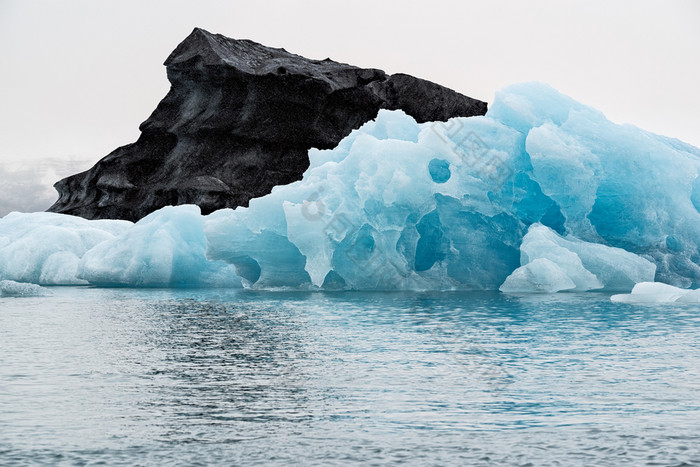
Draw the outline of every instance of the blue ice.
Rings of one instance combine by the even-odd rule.
[[[0,220],[0,278],[41,284],[70,283],[141,286],[240,286],[257,289],[285,288],[379,290],[432,290],[463,289],[538,292],[600,290],[631,291],[635,283],[656,281],[683,288],[700,287],[700,150],[680,141],[608,121],[603,114],[537,82],[513,85],[498,92],[486,116],[420,124],[401,111],[380,111],[376,118],[354,131],[332,150],[309,150],[310,165],[301,181],[275,188],[270,195],[251,200],[249,207],[224,209],[202,217],[195,206],[166,207],[133,225],[117,221],[87,221],[50,214],[11,214]],[[42,229],[51,230],[48,243]]]

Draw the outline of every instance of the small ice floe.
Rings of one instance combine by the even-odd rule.
[[[622,249],[584,241],[572,236],[563,237],[544,225],[538,223],[531,225],[520,246],[520,256],[521,266],[513,271],[506,279],[499,290],[506,293],[553,293],[561,291],[581,292],[591,290],[625,292],[630,291],[635,284],[653,279],[656,271],[656,265],[641,257]]]
[[[700,303],[700,289],[691,290],[678,288],[667,284],[656,282],[643,282],[635,285],[631,293],[614,295],[610,298],[613,302],[626,303],[670,303],[674,302],[685,303]]]
[[[0,283],[0,297],[17,297],[42,296],[51,295],[51,292],[47,289],[35,284],[17,282],[9,280],[2,280]]]

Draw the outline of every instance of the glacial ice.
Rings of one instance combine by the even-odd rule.
[[[38,285],[29,283],[24,283],[8,280],[0,280],[0,297],[20,297],[43,296],[51,295],[51,292],[44,288]]]
[[[503,292],[510,293],[553,293],[561,291],[573,291],[577,289],[577,285],[567,273],[567,271],[554,262],[546,258],[537,258],[532,261],[518,268],[510,275],[506,279],[499,289]]]
[[[116,221],[87,221],[51,214],[24,215],[13,213],[0,220],[0,278],[45,284],[76,283],[140,286],[241,286],[262,289],[279,288],[385,290],[498,289],[512,291],[630,291],[636,282],[657,281],[680,287],[700,287],[700,150],[679,141],[608,121],[602,114],[540,83],[515,84],[499,92],[486,116],[452,119],[447,122],[418,124],[402,111],[380,111],[376,119],[349,134],[334,150],[309,150],[310,165],[301,181],[275,188],[270,195],[251,200],[248,207],[221,210],[204,217],[192,206],[167,207],[133,224]]]
[[[700,289],[690,290],[678,288],[667,284],[655,282],[643,282],[635,285],[630,294],[622,294],[614,295],[610,298],[613,302],[626,303],[700,303]]]
[[[160,287],[241,287],[241,280],[236,274],[233,266],[219,261],[208,261],[205,256],[206,242],[203,230],[204,222],[198,206],[186,205],[177,207],[166,207],[151,214],[142,219],[121,235],[104,241],[84,254],[78,265],[76,277],[92,284],[109,286]]]
[[[0,219],[0,279],[48,285],[69,285],[88,284],[76,276],[79,260],[88,251],[99,244],[124,232],[131,226],[131,222],[115,220],[104,220],[90,221],[77,217],[52,213],[19,213],[13,212]]]
[[[555,292],[564,290],[578,292],[592,290],[617,291],[628,291],[638,282],[653,281],[656,269],[655,264],[639,256],[621,249],[583,241],[574,237],[563,238],[547,227],[539,223],[531,225],[523,240],[520,248],[522,266],[514,271],[499,289],[504,292]]]

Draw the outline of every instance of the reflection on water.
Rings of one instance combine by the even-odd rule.
[[[244,291],[197,291],[55,288],[53,297],[0,298],[0,464],[75,463],[208,465],[214,463],[394,463],[495,465],[506,464],[618,465],[623,464],[690,465],[700,462],[700,313],[697,307],[670,305],[658,307],[611,304],[607,295],[577,294],[520,297],[489,293],[396,294],[326,293],[259,293]]]

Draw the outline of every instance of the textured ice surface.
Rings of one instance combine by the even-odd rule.
[[[81,279],[100,284],[145,285],[224,285],[242,280],[244,286],[254,288],[449,289],[564,290],[630,290],[635,282],[655,280],[681,287],[700,287],[700,149],[630,126],[611,123],[599,112],[558,93],[547,85],[529,83],[511,86],[499,92],[486,116],[453,119],[445,123],[418,124],[401,111],[381,111],[375,120],[354,131],[332,150],[310,150],[310,166],[301,181],[275,188],[272,193],[236,210],[222,210],[201,218],[191,207],[172,208],[155,213],[133,226],[118,224],[125,230],[101,233],[105,237],[81,248],[62,248],[38,231],[59,222],[55,217],[23,227],[30,240],[14,234],[23,222],[17,215],[8,216],[15,226],[0,220],[0,278],[46,283],[43,279],[74,281],[78,268]],[[43,254],[26,253],[36,244]]]
[[[576,283],[572,279],[566,271],[556,263],[546,258],[537,258],[527,264],[515,270],[511,275],[506,278],[505,282],[501,285],[500,290],[507,293],[552,293],[562,291],[569,291],[580,290]]]
[[[209,261],[205,258],[206,241],[203,230],[204,222],[198,206],[187,205],[176,207],[166,207],[142,219],[121,235],[103,242],[93,248],[82,257],[78,266],[77,277],[97,285],[125,285],[141,287],[194,287],[198,286],[221,287],[241,287],[241,280],[237,277],[233,266],[221,262]]]
[[[575,285],[570,289],[563,280],[542,285],[542,289],[581,290],[630,290],[636,281],[659,280],[686,287],[699,283],[700,199],[700,151],[692,146],[629,126],[610,123],[602,114],[540,84],[522,84],[500,91],[487,116],[451,120],[444,124],[418,124],[401,112],[381,111],[377,119],[349,135],[334,150],[310,151],[310,167],[302,181],[276,189],[271,195],[251,201],[250,207],[216,212],[207,218],[208,255],[251,269],[250,283],[264,287],[280,284],[282,279],[299,284],[367,289],[400,288],[498,288],[520,263],[520,244],[529,226],[537,222],[550,229],[549,253],[533,250],[533,260],[541,256],[557,265]],[[265,238],[279,238],[288,271],[283,272],[263,245]],[[539,273],[528,266],[523,277],[537,273],[553,279],[551,264]]]
[[[208,216],[205,229],[208,240],[208,256],[238,265],[242,276],[256,286],[266,287],[307,285],[359,289],[441,289],[458,288],[495,289],[519,263],[518,245],[525,227],[509,209],[492,202],[488,194],[494,185],[490,178],[467,164],[455,150],[445,125],[419,125],[403,112],[380,111],[379,118],[351,134],[335,150],[310,152],[311,166],[302,181],[276,188],[270,195],[251,201],[250,207],[219,211]],[[516,149],[517,133],[489,119],[463,119],[505,158]],[[272,255],[270,245],[277,245]]]
[[[86,220],[81,218],[53,213],[12,214],[0,219],[0,278],[45,285],[78,285],[91,283],[99,285],[187,287],[205,286],[210,287],[241,287],[241,281],[236,274],[233,266],[220,262],[208,261],[205,256],[206,242],[203,231],[204,221],[197,206],[166,207],[150,215],[135,224],[125,221]]]
[[[11,213],[0,219],[0,279],[51,285],[67,285],[86,284],[87,282],[76,277],[79,260],[91,248],[124,232],[132,225],[128,221],[90,221],[77,217],[52,213],[31,213],[27,214]]]
[[[700,289],[690,290],[678,288],[667,284],[655,282],[644,282],[636,284],[630,294],[622,294],[614,295],[610,298],[613,302],[628,303],[670,303],[674,302],[685,303],[700,303]]]
[[[555,292],[564,290],[575,291],[601,290],[610,291],[629,291],[637,282],[652,281],[655,275],[656,267],[653,263],[623,249],[582,241],[574,237],[563,238],[547,227],[537,223],[530,227],[521,244],[521,266],[512,273],[499,289],[504,292]]]
[[[48,290],[36,284],[24,283],[8,280],[2,280],[0,283],[0,297],[14,297],[37,296],[43,296],[52,294]]]

